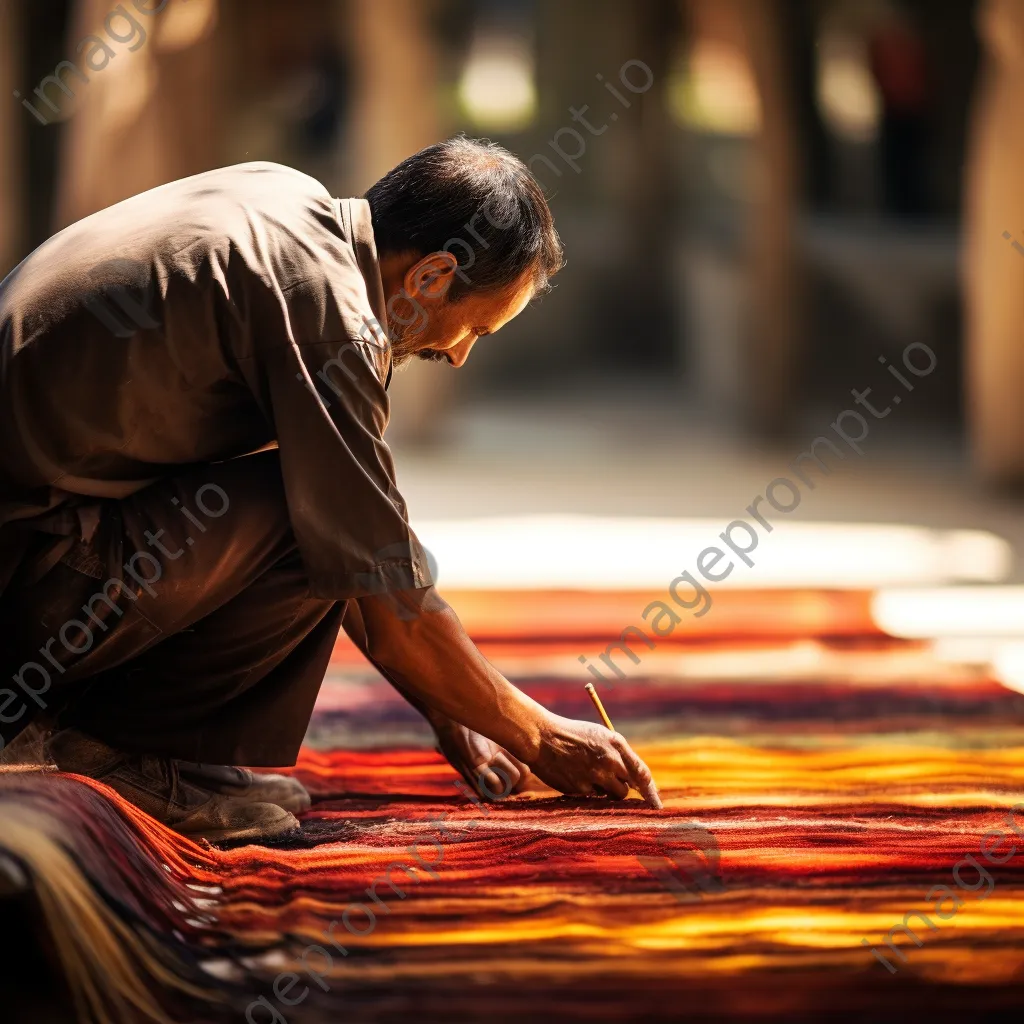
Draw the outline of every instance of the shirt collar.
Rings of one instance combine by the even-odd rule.
[[[386,337],[387,325],[386,308],[370,208],[367,200],[359,198],[338,199],[339,217],[346,228],[361,275],[364,280],[371,309]],[[390,345],[387,349],[387,369],[385,389],[389,386],[393,371]]]

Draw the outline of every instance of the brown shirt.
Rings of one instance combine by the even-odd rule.
[[[120,498],[191,465],[230,459],[277,441],[291,522],[316,596],[340,599],[431,582],[424,553],[408,525],[406,506],[396,487],[392,457],[382,437],[389,415],[390,350],[383,333],[384,301],[368,205],[361,199],[334,200],[319,182],[293,169],[260,161],[216,170],[158,187],[73,224],[36,249],[0,285],[0,593],[23,555],[25,528],[77,508],[85,530],[91,498]]]

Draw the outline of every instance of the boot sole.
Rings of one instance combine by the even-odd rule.
[[[290,813],[272,804],[276,808],[282,810],[282,815],[271,822],[264,824],[250,824],[234,827],[228,826],[220,828],[188,828],[187,820],[176,827],[176,831],[192,839],[204,839],[211,842],[219,842],[249,840],[255,841],[274,838],[301,829],[298,820]]]

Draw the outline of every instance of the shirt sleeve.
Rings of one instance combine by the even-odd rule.
[[[269,339],[248,368],[249,385],[275,428],[288,509],[301,556],[308,571],[314,596],[340,600],[433,585],[426,554],[408,523],[406,505],[396,485],[393,458],[382,436],[389,418],[389,402],[382,376],[391,364],[382,332],[371,317],[340,310],[328,298],[326,305],[316,287],[298,288],[289,294],[280,336]]]

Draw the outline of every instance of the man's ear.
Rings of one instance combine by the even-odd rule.
[[[436,251],[422,258],[407,271],[403,283],[408,296],[420,296],[432,299],[440,298],[447,292],[453,281],[458,264],[456,259],[449,251]]]

